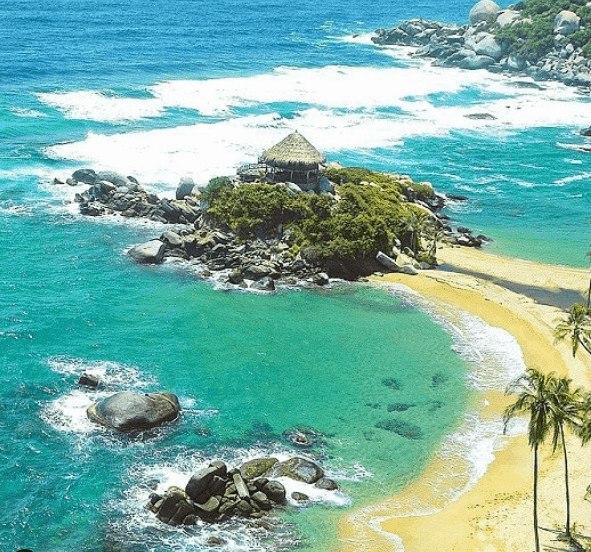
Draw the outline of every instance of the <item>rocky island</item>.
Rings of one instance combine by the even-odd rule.
[[[414,57],[434,58],[434,63],[443,66],[467,69],[486,69],[493,72],[513,74],[530,77],[537,81],[556,80],[568,85],[583,87],[587,90],[591,85],[591,8],[586,0],[563,1],[545,0],[526,0],[504,10],[492,0],[480,0],[470,11],[468,25],[452,25],[420,19],[408,20],[391,29],[379,29],[372,41],[379,45],[400,45],[415,47]]]
[[[83,169],[75,171],[67,184],[88,187],[75,195],[81,214],[94,217],[108,215],[143,218],[169,225],[161,235],[128,251],[128,256],[138,263],[158,264],[167,259],[181,260],[191,264],[204,279],[214,279],[228,287],[267,291],[275,290],[276,284],[286,287],[324,286],[333,278],[352,280],[378,272],[403,272],[411,275],[436,266],[437,245],[440,241],[478,248],[489,239],[484,236],[473,236],[469,229],[462,227],[452,228],[442,210],[447,201],[466,201],[464,197],[449,197],[436,193],[429,182],[415,182],[405,175],[379,173],[361,168],[344,168],[337,164],[319,167],[278,156],[272,157],[266,151],[265,164],[243,168],[235,176],[213,178],[202,188],[186,177],[178,186],[175,199],[165,199],[146,191],[134,177]],[[298,159],[323,159],[301,135],[294,133],[282,141],[299,146]]]

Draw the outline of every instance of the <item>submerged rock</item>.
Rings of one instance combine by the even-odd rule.
[[[418,426],[400,420],[390,419],[388,420],[383,420],[375,424],[375,428],[383,429],[387,431],[393,432],[403,437],[414,440],[423,438],[422,429]]]
[[[278,477],[283,476],[302,482],[311,484],[316,482],[324,476],[324,471],[316,464],[306,459],[299,457],[295,457],[275,465],[271,471],[270,476]]]

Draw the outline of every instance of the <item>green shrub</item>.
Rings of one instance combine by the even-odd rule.
[[[384,186],[355,184],[351,182],[337,186],[340,201],[329,195],[293,193],[282,187],[258,183],[240,186],[234,189],[223,188],[212,198],[208,213],[220,223],[225,225],[244,238],[275,235],[279,226],[291,232],[293,242],[290,251],[294,255],[300,252],[311,260],[334,258],[345,259],[357,259],[371,257],[379,250],[388,250],[395,239],[402,233],[410,209],[402,202],[397,183],[390,176],[373,173],[372,183],[377,179],[384,182]],[[358,176],[364,169],[354,169]]]
[[[226,188],[230,185],[230,179],[226,177],[213,177],[208,183],[206,187],[203,192],[203,195],[209,198],[213,197],[219,194],[220,191]]]
[[[587,0],[528,0],[517,5],[522,19],[530,18],[531,22],[525,21],[519,22],[514,25],[509,25],[495,31],[497,38],[508,40],[516,49],[517,53],[524,55],[531,54],[535,56],[542,56],[552,48],[554,36],[553,32],[555,16],[562,10],[568,10],[577,14],[581,19],[581,30],[565,38],[565,43],[571,43],[577,48],[581,47],[586,57],[591,57],[591,30],[586,30],[591,24],[591,6],[587,6]]]

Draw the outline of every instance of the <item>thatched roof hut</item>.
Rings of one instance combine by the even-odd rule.
[[[288,179],[302,186],[317,183],[320,165],[326,163],[326,159],[309,141],[296,131],[295,131],[278,143],[265,151],[259,158],[259,164],[265,165],[268,178],[272,180]]]
[[[259,159],[259,162],[282,169],[303,171],[317,169],[319,165],[326,162],[325,157],[304,137],[296,131],[289,135],[280,142],[263,153]]]

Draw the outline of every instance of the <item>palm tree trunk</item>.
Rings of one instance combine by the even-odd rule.
[[[577,339],[580,345],[585,349],[587,353],[591,355],[591,351],[585,344],[582,339],[578,336],[577,335]]]
[[[537,497],[538,475],[538,446],[537,442],[534,446],[534,469],[533,492],[533,511],[534,523],[535,545],[535,552],[540,552],[539,532],[538,527]]]
[[[560,424],[560,429],[562,445],[564,455],[565,477],[566,503],[566,525],[565,536],[570,539],[570,495],[569,490],[568,467],[567,452],[566,448],[564,432],[564,428],[562,424]]]

